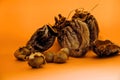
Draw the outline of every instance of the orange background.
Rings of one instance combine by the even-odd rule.
[[[54,16],[56,16],[60,13],[65,16],[67,17],[70,11],[77,8],[84,8],[88,10],[92,9],[95,5],[99,3],[99,7],[98,5],[91,13],[95,16],[98,21],[98,22],[100,29],[100,33],[99,38],[102,39],[108,39],[115,43],[116,44],[120,45],[120,36],[119,38],[120,30],[120,4],[119,6],[120,1],[118,0],[42,0],[44,1],[38,0],[0,0],[0,80],[62,80],[113,80],[120,80],[120,56],[110,57],[111,58],[106,58],[100,59],[95,57],[97,56],[92,52],[88,52],[88,54],[83,58],[71,58],[64,64],[59,64],[49,63],[39,69],[33,69],[27,65],[27,62],[23,62],[17,61],[13,55],[14,51],[19,48],[19,47],[24,46],[31,36],[36,30],[37,29],[45,24],[54,24]],[[54,51],[56,51],[55,52],[59,50],[59,46],[57,42],[56,41],[52,48],[48,49]]]

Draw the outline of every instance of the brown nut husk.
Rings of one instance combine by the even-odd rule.
[[[58,38],[57,36],[58,42],[62,48],[66,47],[67,48],[70,50],[70,56],[76,57],[80,57],[85,55],[87,52],[89,48],[90,36],[89,30],[86,23],[81,21],[79,18],[77,18],[71,21],[70,20],[66,20],[65,17],[64,17],[61,15],[59,15],[59,19],[55,18],[55,20],[56,22],[54,27],[57,29],[58,33]]]
[[[14,52],[14,56],[19,60],[20,60],[24,61],[28,59],[28,57],[31,53],[30,47],[26,46],[20,48]]]
[[[103,40],[99,40],[95,41],[95,43],[93,45],[93,51],[100,57],[106,57],[116,55],[120,52],[120,47],[117,45],[116,45],[109,40],[101,41]]]
[[[36,53],[32,53],[29,57],[28,62],[29,66],[31,66],[33,68],[39,68],[43,66],[41,65],[44,65],[46,63],[45,58],[43,54],[39,52],[34,52]]]
[[[54,58],[54,55],[55,53],[49,51],[45,51],[47,52],[44,52],[44,54],[46,62],[49,62],[47,63],[53,62]]]

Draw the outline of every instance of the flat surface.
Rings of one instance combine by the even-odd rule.
[[[24,46],[31,36],[36,30],[37,29],[45,24],[54,24],[54,16],[58,16],[56,15],[60,13],[63,15],[67,17],[70,11],[77,8],[85,8],[85,9],[90,11],[95,5],[99,3],[99,7],[98,5],[91,13],[95,16],[98,21],[99,26],[100,28],[100,32],[99,39],[108,39],[115,43],[115,44],[120,45],[120,36],[119,38],[120,32],[120,4],[119,6],[120,1],[118,0],[66,0],[42,0],[44,1],[38,0],[0,0],[0,80],[120,80],[120,55],[112,57],[99,59],[96,56],[92,51],[88,52],[86,56],[82,58],[71,58],[71,56],[67,62],[68,63],[62,64],[49,63],[38,69],[32,69],[32,68],[28,66],[27,62],[23,62],[16,60],[16,59],[13,55],[16,49],[17,49],[22,46]],[[48,49],[55,52],[59,50],[60,48],[57,42],[55,42],[52,48]]]

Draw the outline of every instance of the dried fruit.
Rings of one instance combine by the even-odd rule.
[[[101,41],[103,40],[99,40],[95,41],[95,43],[93,45],[93,51],[100,57],[105,57],[115,55],[119,53],[120,51],[120,47],[116,45],[109,40]]]
[[[60,14],[59,13],[58,17],[59,18],[55,17],[55,22],[54,26],[49,25],[45,25],[38,29],[37,30],[31,37],[29,41],[27,42],[26,46],[22,47],[15,51],[14,56],[19,60],[28,60],[28,64],[33,68],[39,68],[47,62],[64,63],[68,60],[69,56],[69,55],[75,57],[81,57],[85,55],[89,49],[91,49],[100,57],[106,57],[118,54],[120,51],[120,47],[108,40],[102,41],[103,40],[98,40],[99,30],[98,24],[96,19],[95,18],[90,12],[86,11],[83,9],[76,9],[75,12],[75,14],[73,15],[71,20],[66,19],[66,17],[64,17]],[[53,44],[55,40],[56,36],[61,47],[60,51],[59,51],[55,54],[52,52],[43,52],[49,49]],[[96,6],[92,8],[93,10]]]
[[[28,46],[32,46],[32,50],[34,50],[31,52],[42,52],[50,48],[53,44],[55,40],[57,33],[53,30],[52,26],[48,25],[44,25],[43,27],[38,29],[32,36],[26,45]]]
[[[24,61],[28,59],[28,57],[31,53],[30,47],[26,46],[27,47],[22,47],[15,51],[14,56],[19,60],[23,60]]]
[[[55,53],[49,51],[45,51],[47,52],[44,52],[45,60],[48,62],[53,62],[54,58],[54,55]]]
[[[68,60],[69,54],[68,56],[69,53],[67,52],[69,52],[67,48],[62,48],[61,50],[57,52],[54,56],[54,62],[57,63],[64,63]]]
[[[85,9],[79,9],[81,10],[77,9],[76,8],[75,13],[72,17],[73,20],[78,18],[82,21],[86,23],[90,33],[90,44],[91,46],[93,42],[98,39],[99,29],[97,21],[93,15],[89,12],[84,10]]]
[[[55,20],[56,22],[54,28],[56,28],[58,32],[58,41],[62,48],[67,47],[65,48],[69,48],[70,52],[70,56],[79,57],[84,56],[88,50],[89,48],[89,40],[90,42],[89,35],[89,31],[86,23],[83,22],[79,19],[74,19],[73,21],[67,20],[66,19],[66,18],[61,15],[59,15],[59,19],[58,20],[55,16]]]
[[[39,68],[46,63],[45,58],[43,54],[39,52],[34,52],[36,53],[33,53],[29,56],[28,63],[32,68]]]

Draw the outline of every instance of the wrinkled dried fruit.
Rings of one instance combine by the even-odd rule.
[[[116,45],[109,40],[101,41],[103,40],[99,40],[95,41],[95,43],[93,45],[93,51],[100,57],[105,57],[115,55],[119,53],[120,51],[120,47]]]
[[[26,46],[27,47],[22,47],[15,51],[14,56],[19,60],[23,60],[24,61],[28,59],[28,57],[31,53],[30,47]]]
[[[77,18],[78,18],[82,21],[86,23],[90,33],[90,44],[92,45],[93,42],[98,39],[99,29],[97,21],[93,15],[91,15],[91,13],[87,11],[83,10],[85,9],[79,9],[81,10],[77,9],[76,8],[75,13],[72,18],[73,20]]]
[[[42,52],[50,48],[53,44],[55,40],[57,33],[53,30],[52,26],[48,25],[44,25],[43,27],[38,29],[32,36],[29,41],[28,40],[27,46],[32,46],[32,50],[34,50],[31,52]]]
[[[36,53],[32,53],[29,57],[28,62],[29,66],[31,66],[33,68],[39,68],[46,63],[45,58],[43,54],[39,52],[34,52]]]
[[[48,52],[44,52],[45,60],[48,62],[53,62],[54,58],[54,55],[55,53],[47,51]]]
[[[70,56],[79,57],[80,57],[84,55],[85,55],[89,48],[89,40],[90,42],[89,35],[89,31],[86,23],[83,22],[79,19],[74,19],[73,21],[67,20],[63,16],[59,15],[59,19],[55,18],[55,20],[56,22],[54,27],[57,29],[58,33],[58,41],[62,48],[66,47],[67,48],[70,50]]]

